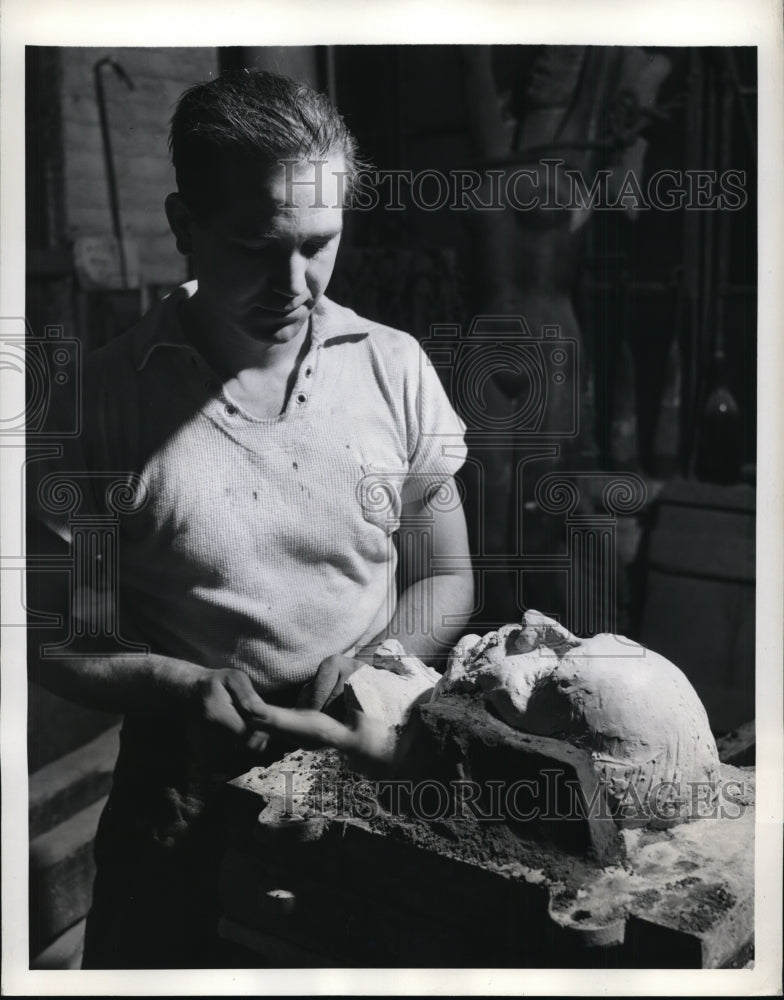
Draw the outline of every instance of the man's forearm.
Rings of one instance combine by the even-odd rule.
[[[468,574],[444,574],[423,579],[409,586],[401,595],[395,612],[388,626],[355,655],[372,662],[373,650],[384,638],[395,638],[400,641],[407,653],[418,657],[428,664],[443,668],[446,656],[468,621],[473,607],[473,578]]]
[[[183,660],[155,654],[88,655],[61,657],[43,657],[38,655],[39,643],[30,641],[28,660],[30,678],[54,693],[83,705],[104,711],[120,713],[166,714],[182,709],[201,679],[210,672],[206,668]]]

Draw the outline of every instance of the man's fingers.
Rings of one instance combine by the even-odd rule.
[[[200,694],[199,709],[199,716],[202,722],[210,726],[215,726],[228,730],[236,736],[243,736],[246,730],[246,725],[234,702],[232,695],[223,684],[210,677],[209,683]]]
[[[351,730],[336,720],[319,711],[310,709],[292,709],[269,705],[266,719],[263,725],[266,731],[289,738],[302,746],[311,748],[327,746],[343,749],[349,749],[354,744],[354,736]]]
[[[343,695],[345,682],[346,678],[344,674],[339,673],[334,686],[321,707],[322,712],[328,708]],[[312,706],[316,708],[320,706]]]
[[[360,661],[344,655],[336,655],[324,659],[319,667],[315,678],[303,689],[300,707],[307,707],[319,710],[323,710],[342,696],[346,679],[364,664]]]
[[[343,751],[357,750],[374,755],[376,740],[366,732],[360,720],[354,720],[350,728],[319,710],[342,696],[345,679],[358,667],[357,661],[342,656],[328,657],[321,665],[316,676],[303,693],[312,707],[292,709],[268,704],[257,693],[249,677],[236,670],[219,671],[213,675],[203,693],[202,710],[204,720],[222,727],[242,739],[250,750],[260,752],[266,747],[271,734],[280,735],[305,747],[334,747]]]
[[[238,671],[232,671],[226,678],[225,682],[234,703],[244,717],[256,720],[263,721],[268,706],[258,694],[251,681],[245,674]]]
[[[322,662],[315,677],[311,683],[312,687],[304,707],[319,710],[323,708],[332,694],[334,689],[340,678],[340,666],[335,658],[331,657]]]
[[[239,671],[230,669],[212,671],[199,686],[198,696],[200,717],[205,724],[225,730],[242,739],[247,739],[252,732],[262,728],[267,706],[255,690],[249,678]]]
[[[270,739],[270,734],[262,730],[256,730],[251,732],[250,736],[246,739],[246,745],[250,751],[261,753],[266,749]]]
[[[312,679],[305,683],[299,693],[296,703],[296,708],[307,708],[311,707],[314,683],[314,679]]]

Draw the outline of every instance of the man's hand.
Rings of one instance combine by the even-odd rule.
[[[247,675],[235,669],[213,669],[205,672],[196,684],[191,694],[191,704],[199,724],[217,728],[224,733],[230,733],[253,751],[263,751],[271,735],[282,737],[298,746],[309,748],[330,746],[352,754],[359,760],[386,762],[389,751],[385,729],[359,713],[353,714],[349,725],[344,725],[301,700],[301,707],[290,709],[269,704],[260,697]],[[319,699],[326,706],[342,694],[344,680],[362,665],[362,661],[336,655],[324,660],[315,679],[309,683],[305,697]]]
[[[209,669],[198,680],[192,693],[192,706],[199,722],[230,732],[252,750],[262,752],[269,740],[269,733],[259,728],[267,717],[269,707],[257,693],[249,677],[240,670],[228,669]]]
[[[356,670],[365,665],[364,661],[337,654],[328,657],[322,661],[314,678],[304,685],[297,702],[297,707],[322,711],[327,708],[342,695],[345,682]]]
[[[272,734],[304,748],[332,747],[348,754],[355,765],[367,770],[383,769],[391,763],[393,746],[385,725],[357,711],[351,713],[346,725],[319,711],[309,708],[292,709],[268,704],[262,700],[245,674],[233,669],[212,670],[199,684],[195,696],[201,721],[232,733],[253,750],[262,751]],[[333,656],[324,661],[322,675],[333,681],[332,692],[339,685],[342,692],[343,679],[364,663],[346,657]],[[324,680],[324,686],[316,694],[320,698],[329,685]]]
[[[346,754],[351,765],[371,775],[384,772],[393,763],[395,744],[390,731],[384,723],[357,710],[350,711],[345,724],[319,711],[300,708],[294,709],[268,705],[264,720],[258,720],[266,731],[284,738],[298,747],[309,749],[332,747]]]

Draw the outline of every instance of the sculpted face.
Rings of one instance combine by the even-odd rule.
[[[692,807],[690,783],[703,782],[717,789],[719,775],[717,750],[704,707],[686,676],[667,659],[622,637],[599,635],[581,641],[553,620],[529,610],[520,625],[508,625],[483,637],[467,635],[453,650],[446,673],[436,687],[433,700],[452,695],[479,696],[491,710],[512,728],[536,735],[563,739],[592,753],[595,771],[606,787],[610,798],[620,805],[633,785],[638,800],[663,793],[684,818]]]

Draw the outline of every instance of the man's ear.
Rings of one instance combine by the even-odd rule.
[[[192,229],[194,222],[192,214],[179,193],[170,193],[165,200],[165,211],[170,228],[175,237],[177,249],[182,255],[188,255],[192,253]]]

